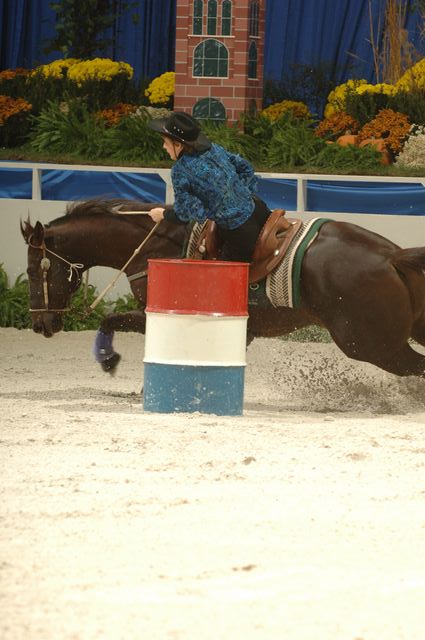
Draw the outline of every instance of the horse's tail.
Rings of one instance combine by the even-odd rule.
[[[412,269],[419,272],[423,271],[425,276],[425,247],[416,247],[414,248],[401,249],[392,257],[391,261],[395,268],[403,273],[407,269]]]

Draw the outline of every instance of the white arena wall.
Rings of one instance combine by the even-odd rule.
[[[383,235],[403,247],[418,246],[425,246],[425,204],[423,215],[414,216],[353,213],[308,211],[308,204],[306,200],[307,184],[310,180],[382,182],[396,183],[400,182],[421,184],[424,188],[424,203],[425,201],[425,180],[418,178],[388,178],[373,176],[348,176],[258,173],[261,178],[297,180],[297,203],[296,210],[288,211],[289,215],[299,216],[306,220],[317,217],[325,217],[357,224]],[[60,169],[65,165],[45,165],[26,163],[20,163],[20,167],[31,167],[33,171],[33,199],[23,199],[0,198],[0,262],[8,275],[10,284],[14,283],[17,276],[26,272],[26,246],[21,236],[19,227],[21,219],[26,219],[29,215],[32,222],[39,221],[47,223],[65,212],[67,201],[41,200],[41,168]],[[172,191],[169,174],[169,170],[165,170],[106,167],[93,167],[79,165],[71,166],[73,170],[93,170],[139,172],[158,172],[166,183],[167,203],[172,201]],[[90,270],[89,282],[101,290],[110,282],[117,272],[109,268],[97,267]],[[122,275],[113,289],[109,292],[108,297],[113,299],[130,291],[126,278]],[[17,167],[14,163],[0,162],[0,168]]]

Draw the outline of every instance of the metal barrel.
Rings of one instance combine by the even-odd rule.
[[[246,332],[248,312],[248,263],[200,260],[152,259],[148,261],[147,317],[144,363],[144,379],[143,402],[144,410],[157,413],[196,412],[223,415],[243,415],[244,376],[246,363]]]

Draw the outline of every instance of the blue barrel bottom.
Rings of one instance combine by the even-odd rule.
[[[196,412],[229,416],[242,415],[243,411],[244,378],[245,366],[198,366],[161,364],[144,362],[144,378],[143,405],[145,411],[161,413],[185,412],[190,413]]]

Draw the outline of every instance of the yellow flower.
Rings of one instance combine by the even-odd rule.
[[[32,73],[32,75],[36,75],[40,74],[46,78],[51,78],[60,79],[64,78],[71,67],[79,62],[79,59],[70,58],[68,59],[62,59],[56,60],[48,64],[37,67]]]
[[[109,82],[115,77],[119,75],[127,76],[128,79],[131,79],[133,75],[133,69],[128,63],[122,62],[116,62],[109,59],[101,58],[96,58],[91,60],[79,61],[69,69],[68,78],[73,81],[79,86],[90,80],[108,81]]]
[[[328,96],[328,101],[324,113],[325,118],[327,118],[338,112],[345,110],[347,93],[351,91],[356,91],[359,86],[367,83],[366,79],[349,79],[347,82],[337,86]]]
[[[153,79],[145,91],[145,96],[148,96],[150,104],[167,104],[174,93],[175,81],[175,72],[167,72]]]
[[[414,89],[425,90],[425,58],[422,58],[419,62],[405,72],[401,78],[396,82],[396,88],[401,91],[408,91]]]
[[[370,84],[362,84],[355,88],[355,93],[361,95],[365,93],[369,93],[376,94],[380,93],[388,96],[396,94],[396,89],[394,85],[383,83],[379,83],[375,85]]]
[[[306,105],[302,102],[288,100],[284,100],[278,103],[275,103],[266,108],[261,111],[261,115],[273,122],[281,118],[285,113],[292,112],[292,115],[296,117],[305,118],[310,117],[310,113]]]

